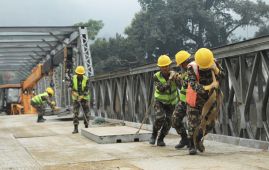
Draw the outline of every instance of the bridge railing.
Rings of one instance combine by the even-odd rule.
[[[215,133],[261,140],[269,140],[269,130],[268,126],[269,114],[268,110],[269,84],[268,78],[269,76],[269,59],[268,55],[269,47],[269,36],[258,38],[213,49],[215,56],[221,63],[227,74],[225,78],[221,83],[221,87],[224,93],[224,101],[219,118],[214,130]],[[95,115],[113,119],[117,119],[135,122],[142,122],[146,112],[149,112],[149,118],[146,122],[152,124],[154,119],[154,111],[152,103],[154,99],[153,94],[154,90],[153,85],[153,75],[158,69],[155,64],[152,64],[126,70],[101,75],[93,77],[92,81],[93,99],[93,107]]]

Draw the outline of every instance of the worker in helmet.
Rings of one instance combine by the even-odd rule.
[[[188,64],[188,70],[187,68],[188,76],[188,85],[187,92],[186,101],[188,105],[187,107],[188,113],[187,112],[188,122],[188,133],[190,142],[189,153],[191,155],[195,155],[197,152],[197,148],[200,152],[204,152],[205,148],[203,144],[203,140],[204,135],[214,128],[215,123],[219,110],[220,102],[219,98],[221,97],[219,87],[219,79],[225,75],[221,67],[215,60],[212,51],[206,48],[200,48],[195,54],[195,61]],[[200,126],[203,124],[205,126]]]
[[[55,102],[51,100],[54,95],[54,90],[50,87],[48,87],[44,93],[39,94],[35,96],[31,99],[31,105],[36,109],[38,113],[38,117],[37,121],[38,123],[43,122],[47,119],[45,119],[43,118],[45,110],[46,102],[54,111],[55,107]]]
[[[168,134],[169,130],[171,127],[171,117],[174,110],[175,106],[178,102],[178,95],[176,82],[172,79],[175,73],[175,72],[170,70],[170,65],[172,62],[169,57],[170,56],[165,55],[161,55],[158,59],[158,63],[157,64],[161,70],[154,74],[154,81],[155,91],[154,95],[155,99],[155,103],[154,107],[156,115],[156,119],[153,125],[153,130],[152,135],[150,139],[150,144],[154,145],[157,138],[157,146],[165,146],[164,139],[164,137]],[[160,131],[159,136],[158,133],[159,129]]]
[[[75,71],[76,74],[72,77],[71,88],[72,86],[72,91],[73,109],[74,115],[73,119],[74,129],[73,134],[78,133],[79,117],[78,119],[80,106],[82,106],[82,107],[84,114],[84,122],[85,128],[88,128],[89,124],[89,102],[90,98],[89,85],[89,79],[86,75],[85,77],[85,70],[83,66],[78,66]]]
[[[178,88],[180,89],[179,96],[179,101],[175,108],[175,109],[172,115],[172,127],[176,129],[177,133],[181,136],[181,139],[179,143],[174,148],[179,149],[189,145],[189,142],[186,130],[183,123],[183,119],[186,115],[187,110],[186,99],[186,90],[188,85],[187,66],[191,61],[190,56],[192,55],[186,51],[182,50],[175,55],[176,66],[181,68],[181,73],[178,73],[172,78],[180,82],[180,86]]]

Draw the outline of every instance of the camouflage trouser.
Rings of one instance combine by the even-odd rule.
[[[83,100],[80,102],[79,102],[75,100],[74,102],[73,100],[73,110],[74,114],[73,119],[73,123],[74,125],[78,125],[79,123],[79,112],[80,106],[81,104],[84,114],[83,119],[84,117],[84,124],[87,125],[88,125],[89,121],[89,108],[88,101],[84,100]]]
[[[45,112],[45,106],[43,105],[38,105],[34,103],[31,101],[31,105],[36,109],[38,114],[38,118],[44,117],[43,116]]]
[[[172,127],[175,128],[178,134],[181,135],[183,134],[186,135],[186,130],[183,123],[183,118],[186,116],[187,112],[186,114],[187,110],[187,107],[185,102],[181,102],[181,100],[176,106],[172,116]]]
[[[164,138],[168,133],[171,127],[171,117],[174,110],[175,105],[167,105],[162,103],[158,101],[157,100],[154,107],[156,115],[156,119],[153,125],[153,136],[157,136],[159,130],[161,129],[159,137],[162,138]]]
[[[199,129],[199,126],[201,122],[201,112],[202,108],[198,107],[197,108],[193,107],[190,107],[188,104],[187,108],[187,112],[189,113],[187,113],[188,129],[188,135],[191,140],[193,137],[194,132],[198,127]]]

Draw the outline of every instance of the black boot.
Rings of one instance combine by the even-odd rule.
[[[85,128],[88,128],[88,124],[85,124]]]
[[[188,136],[184,136],[182,135],[181,139],[179,143],[179,145],[178,143],[175,147],[176,149],[180,149],[184,147],[189,145],[189,141],[187,137]]]
[[[78,125],[74,125],[74,131],[71,133],[75,134],[78,133]]]
[[[203,144],[203,141],[199,141],[197,145],[197,149],[201,152],[204,152],[205,150],[205,148]]]
[[[41,123],[45,121],[46,120],[42,119],[42,116],[38,115],[37,123]]]
[[[200,131],[197,137],[197,148],[200,152],[204,152],[205,150],[205,146],[204,148],[202,137],[203,139],[203,133],[204,132]]]
[[[154,145],[155,145],[156,140],[157,136],[157,133],[155,132],[153,132],[149,142],[149,144]]]
[[[47,120],[42,116],[41,115],[41,119],[45,121]]]
[[[165,146],[166,145],[163,140],[165,136],[164,135],[160,135],[157,141],[157,146]]]
[[[189,154],[192,155],[196,155],[197,153],[197,151],[193,141],[191,137],[190,141]]]

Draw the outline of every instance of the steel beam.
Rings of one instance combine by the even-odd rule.
[[[33,58],[29,56],[31,55],[28,56],[24,57],[26,56],[22,57],[17,57],[19,56],[13,57],[0,57],[0,60],[15,60],[13,61],[20,60],[28,60]]]
[[[36,54],[35,53],[27,54],[23,54],[23,52],[20,56],[19,53],[15,54],[10,53],[12,54],[4,56],[2,56],[0,54],[0,58],[7,58],[5,57],[16,58],[16,56],[19,60],[21,58],[31,56],[29,55],[36,56]]]
[[[78,28],[74,26],[56,26],[58,27],[53,26],[41,27],[37,26],[35,27],[0,27],[0,32],[13,32],[20,33],[24,32],[35,33],[45,33],[54,32],[69,33],[77,30]]]
[[[80,42],[79,40],[80,46],[79,50],[80,49],[83,61],[84,66],[86,69],[86,76],[94,76],[94,70],[92,64],[92,57],[91,57],[89,41],[88,36],[87,29],[88,28],[84,27],[85,28],[79,27],[79,36]]]
[[[31,73],[32,68],[42,60],[52,53],[56,53],[62,50],[65,46],[70,45],[73,41],[77,39],[78,35],[78,27],[0,27],[0,71],[16,71],[20,76],[20,80],[23,79]]]
[[[240,89],[240,86],[235,75],[233,74],[235,73],[231,63],[230,59],[225,59],[225,62],[227,70],[229,74],[229,77],[232,83],[232,86],[234,89],[236,96],[241,103],[243,101],[242,96]],[[236,66],[239,67],[239,65]]]
[[[26,52],[35,52],[33,51],[38,52],[46,52],[50,50],[51,49],[47,47],[43,47],[43,48],[41,47],[39,48],[38,46],[38,48],[34,47],[30,47],[32,48],[0,48],[0,53],[11,53]],[[42,48],[43,49],[39,49],[41,48]]]
[[[53,36],[49,35],[39,36],[41,35],[33,35],[29,36],[31,35],[19,36],[15,35],[5,36],[1,36],[0,34],[0,42],[19,41],[37,41],[43,39],[45,39],[47,41],[57,41],[57,38]],[[56,37],[63,39],[65,38],[65,36],[61,36],[59,35]]]
[[[34,36],[50,36],[50,33],[48,32],[0,32],[0,36],[2,37],[9,36],[18,36],[16,37],[25,36],[31,36],[29,37]],[[67,36],[71,33],[70,32],[66,32],[54,31],[53,34],[59,36]]]
[[[37,46],[41,51],[46,52],[50,50],[50,48],[44,48],[38,45]]]
[[[51,37],[52,36],[60,42],[66,45],[68,45],[68,43],[64,42],[64,38],[66,37],[62,37],[55,35],[51,32],[50,33]]]
[[[253,94],[254,84],[256,80],[258,71],[258,67],[260,66],[260,58],[261,58],[259,54],[257,54],[254,59],[254,63],[253,64],[251,76],[250,80],[249,85],[246,92],[245,109],[244,108],[245,113],[244,113],[247,119],[248,122],[249,120],[250,104],[252,103],[250,103],[253,98]]]
[[[8,56],[6,57],[11,56],[20,56],[35,55],[36,54],[41,55],[45,55],[48,53],[40,51],[38,52],[34,51],[32,52],[3,52],[1,53],[0,51],[0,57],[3,57]]]
[[[48,46],[46,47],[50,46],[45,42],[41,40],[42,41],[33,41],[25,42],[27,41],[21,42],[0,42],[0,48],[11,47],[17,48],[18,47],[36,47],[37,45],[42,46]],[[49,42],[51,46],[54,46],[58,43],[54,41],[51,42]]]
[[[212,49],[214,54],[216,57],[217,58],[225,58],[235,56],[243,55],[265,50],[269,49],[269,36],[265,36],[258,38],[250,39],[246,41],[236,43],[227,45],[222,47],[214,48]]]
[[[6,64],[4,65],[15,64],[19,64],[27,62],[31,63],[33,60],[33,59],[18,60],[6,59],[2,60],[4,59],[1,60],[0,58],[0,64]],[[36,58],[35,60],[37,60]]]
[[[4,44],[2,43],[6,44],[19,43],[25,44],[23,43],[42,43],[43,41],[43,40],[50,43],[58,43],[58,40],[55,40],[55,38],[51,39],[53,38],[50,39],[41,39],[33,40],[29,39],[23,40],[0,40],[0,44]]]
[[[71,35],[70,33],[70,36],[64,40],[65,44],[59,44],[52,50],[51,50],[50,54],[56,54],[62,50],[65,49],[63,48],[67,46],[65,45],[66,43],[70,45],[72,43],[79,37],[79,35],[78,31],[74,31]]]

